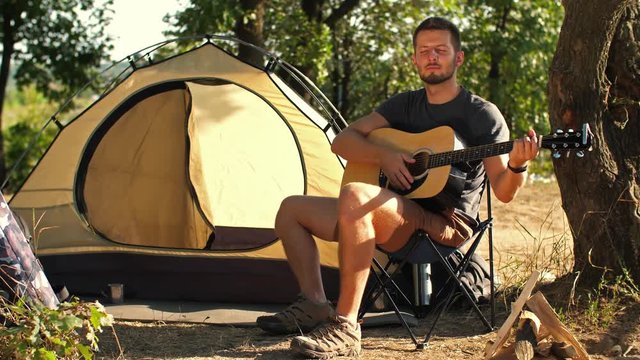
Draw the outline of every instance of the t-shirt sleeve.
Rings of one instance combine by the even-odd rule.
[[[475,133],[480,135],[475,139],[476,145],[480,145],[496,143],[507,141],[509,140],[509,129],[503,116],[497,107],[491,103],[487,103],[477,112],[477,118],[471,123],[477,126]]]
[[[406,93],[402,93],[393,96],[382,103],[374,110],[384,117],[389,123],[391,127],[395,127],[402,122],[407,117],[408,105],[408,97]]]

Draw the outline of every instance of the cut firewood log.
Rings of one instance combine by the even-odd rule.
[[[520,360],[531,360],[534,356],[534,349],[537,345],[538,342],[536,336],[536,324],[531,315],[536,316],[533,314],[527,314],[525,319],[523,316],[527,311],[523,311],[523,315],[521,315],[515,337],[514,351],[517,359]]]
[[[538,292],[529,298],[526,303],[528,307],[540,320],[542,325],[544,325],[556,341],[568,343],[573,346],[576,352],[576,357],[573,357],[574,359],[585,360],[589,359],[589,355],[577,340],[562,323],[553,308],[551,307],[542,293]]]
[[[514,349],[515,357],[519,360],[529,360],[533,359],[535,354],[534,347],[529,341],[525,340],[517,340],[514,345]]]
[[[537,316],[533,313],[527,310],[523,310],[518,320],[519,323],[517,328],[521,328],[525,322],[529,322],[531,329],[536,337],[537,340],[540,340],[539,335],[541,327],[541,323]]]
[[[503,345],[507,338],[513,325],[524,306],[532,291],[535,286],[540,274],[538,271],[534,271],[531,275],[515,303],[512,306],[510,315],[497,332],[497,340],[485,351],[485,360],[490,359],[499,348]]]

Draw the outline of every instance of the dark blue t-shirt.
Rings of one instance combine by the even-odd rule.
[[[380,114],[389,122],[392,128],[411,133],[420,133],[441,126],[448,126],[452,128],[460,140],[468,147],[497,143],[509,140],[509,131],[503,116],[495,105],[462,88],[459,94],[452,100],[443,104],[432,104],[428,102],[426,90],[422,88],[417,90],[403,93],[394,96],[381,104],[375,111]],[[467,179],[459,186],[451,185],[452,181],[448,183],[443,192],[434,199],[416,199],[418,203],[432,210],[440,210],[444,207],[454,207],[476,218],[484,186],[485,170],[481,160],[467,162],[453,164],[452,172]]]

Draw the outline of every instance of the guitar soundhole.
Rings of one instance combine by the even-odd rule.
[[[410,189],[399,189],[393,186],[389,181],[386,175],[381,170],[379,174],[379,186],[383,188],[387,188],[395,192],[400,195],[406,195],[411,193],[421,186],[427,178],[428,172],[428,163],[430,152],[425,149],[420,149],[413,153],[413,157],[416,161],[411,164],[407,164],[407,167],[414,179]]]
[[[417,179],[425,178],[428,172],[428,167],[427,167],[429,159],[430,154],[429,150],[425,149],[420,149],[413,153],[413,159],[416,161],[412,164],[407,164],[408,169],[413,177]]]

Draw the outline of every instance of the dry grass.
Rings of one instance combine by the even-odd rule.
[[[495,262],[504,284],[517,285],[527,278],[533,269],[541,269],[551,276],[561,275],[569,271],[572,264],[571,251],[572,246],[567,223],[562,209],[557,183],[535,183],[525,188],[513,203],[506,205],[493,200]],[[288,350],[290,338],[269,336],[255,328],[244,328],[198,324],[118,322],[115,329],[123,350],[121,355],[113,334],[106,333],[101,338],[101,352],[98,358],[109,359],[121,358],[134,359],[294,359]],[[493,334],[486,334],[476,315],[468,310],[456,309],[446,314],[440,321],[436,334],[425,351],[416,352],[404,329],[397,327],[367,328],[363,330],[363,353],[360,359],[397,359],[401,358],[445,360],[470,359],[480,358],[487,340],[493,339]],[[624,350],[630,346],[634,346],[627,355],[640,360],[640,304],[632,304],[621,309],[608,328],[580,327],[588,324],[578,320],[569,324],[576,335],[595,359],[609,358],[605,355],[614,344],[622,344]],[[501,324],[508,315],[506,300],[498,302],[497,315],[497,325]],[[420,320],[416,333],[425,334],[431,318]],[[487,246],[479,250],[483,255],[487,254]]]

